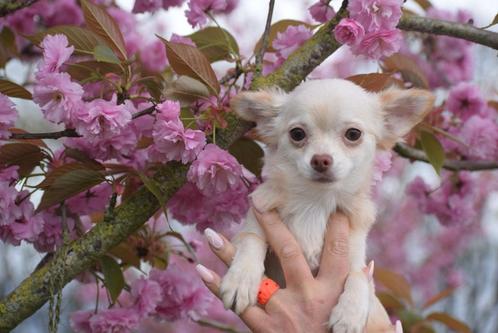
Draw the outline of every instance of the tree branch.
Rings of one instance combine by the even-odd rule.
[[[410,31],[415,31],[440,35],[444,35],[458,38],[474,42],[494,49],[498,49],[498,33],[477,28],[471,25],[434,19],[412,15],[404,15],[401,19],[398,25],[399,29]]]
[[[3,17],[12,13],[18,10],[29,6],[39,0],[0,0],[0,17]]]
[[[258,51],[255,58],[256,74],[260,74],[262,70],[262,66],[264,55],[267,49],[269,41],[269,36],[271,25],[274,8],[275,0],[270,0],[269,2],[269,6],[266,23],[264,32],[263,33],[261,47]]]
[[[454,171],[468,170],[469,171],[480,171],[485,170],[498,169],[498,161],[486,161],[454,160],[450,160],[446,159],[443,165],[443,168]],[[397,143],[393,150],[401,156],[408,159],[421,161],[429,163],[429,161],[425,152],[402,143]]]

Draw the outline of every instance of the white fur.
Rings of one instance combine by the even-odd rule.
[[[330,323],[335,333],[348,332],[360,332],[367,320],[371,298],[367,280],[361,270],[365,264],[366,236],[375,218],[375,208],[370,198],[370,188],[374,157],[377,148],[391,145],[419,121],[430,110],[433,100],[429,93],[414,89],[406,91],[392,90],[379,94],[369,93],[349,81],[333,79],[310,81],[303,83],[288,95],[276,90],[242,93],[233,100],[233,108],[242,118],[256,122],[259,135],[267,145],[263,174],[264,181],[251,196],[258,209],[266,211],[276,209],[299,243],[312,270],[318,269],[327,223],[330,215],[339,209],[349,216],[351,227],[349,245],[351,272],[345,285],[345,289],[332,313]],[[249,237],[245,235],[235,241],[238,250],[231,266],[221,285],[221,292],[224,303],[228,309],[235,301],[235,310],[240,314],[247,306],[256,303],[256,295],[264,270],[263,266],[267,245],[256,237]],[[314,154],[327,154],[333,157],[332,166],[326,173],[318,173],[311,167],[310,160]],[[242,232],[255,233],[264,240],[264,234],[251,211],[247,216]],[[296,146],[289,137],[289,131],[296,126],[303,128],[307,135],[306,143]],[[344,139],[345,130],[352,127],[360,129],[363,135],[358,143],[351,143]],[[405,105],[409,109],[401,110]]]

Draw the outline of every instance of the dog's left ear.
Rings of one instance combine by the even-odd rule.
[[[394,89],[390,89],[380,93],[379,96],[384,116],[385,123],[383,132],[379,142],[379,146],[384,149],[389,149],[393,147],[395,143],[408,133],[416,125],[423,120],[426,115],[432,110],[435,98],[433,94],[425,90],[412,88],[406,90]]]
[[[274,89],[269,89],[251,92],[249,91],[241,92],[231,100],[231,104],[232,110],[236,112],[238,116],[245,120],[255,122],[257,125],[256,130],[260,140],[268,144],[272,144],[275,140],[275,131],[274,133],[276,118],[280,111],[282,106],[285,102],[287,95],[279,89],[273,88]]]

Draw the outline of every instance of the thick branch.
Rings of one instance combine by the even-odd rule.
[[[466,160],[468,161],[458,160],[450,160],[446,159],[443,165],[443,168],[454,171],[466,170],[473,171],[480,171],[485,170],[498,169],[498,161],[474,161]],[[401,156],[412,160],[416,160],[430,163],[425,152],[402,143],[397,143],[393,150]]]
[[[477,28],[471,25],[452,22],[411,15],[404,15],[401,19],[398,25],[399,29],[410,31],[415,31],[440,35],[452,36],[470,41],[490,47],[494,49],[498,49],[498,33]]]
[[[38,0],[0,0],[0,17],[3,17],[14,12],[18,10],[29,6],[36,2]]]

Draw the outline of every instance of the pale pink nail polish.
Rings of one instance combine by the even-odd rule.
[[[395,333],[403,333],[403,328],[401,323],[398,319],[395,324]]]
[[[209,244],[215,248],[216,249],[221,249],[223,245],[223,239],[213,230],[209,228],[206,228],[204,232],[205,235],[208,240]]]
[[[214,276],[212,272],[204,266],[200,264],[198,264],[197,266],[196,264],[196,269],[202,280],[208,283],[210,283],[214,281]]]

